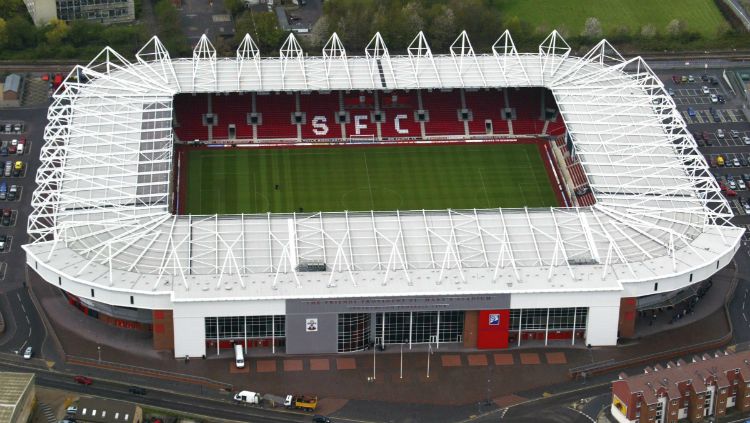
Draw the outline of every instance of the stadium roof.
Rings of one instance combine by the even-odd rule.
[[[275,58],[263,58],[248,34],[232,58],[221,58],[204,35],[190,58],[172,59],[156,36],[139,51],[133,63],[107,47],[89,65],[76,67],[56,94],[49,115],[28,230],[33,242],[24,246],[31,261],[77,281],[114,290],[172,295],[173,300],[319,297],[453,293],[623,290],[623,283],[656,280],[690,272],[734,251],[744,230],[728,223],[733,214],[664,86],[640,57],[625,59],[604,39],[582,57],[570,57],[570,48],[554,30],[533,54],[519,54],[507,30],[492,47],[492,54],[476,55],[465,32],[456,39],[448,55],[433,55],[421,31],[403,56],[391,56],[378,33],[360,57],[349,57],[335,33],[319,57],[307,57],[291,34]],[[173,147],[172,98],[177,93],[255,91],[370,90],[509,87],[543,86],[552,90],[597,202],[586,208],[505,209],[188,216],[170,215],[169,206]],[[329,272],[297,272],[296,265],[306,261],[327,263]]]

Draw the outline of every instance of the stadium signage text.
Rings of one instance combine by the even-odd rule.
[[[326,116],[314,116],[311,122],[313,129],[313,133],[318,136],[327,136],[330,130],[328,124],[328,120]],[[370,119],[370,115],[353,115],[352,119],[354,123],[354,134],[349,135],[363,135],[363,131],[369,128],[368,122]],[[405,114],[397,114],[393,120],[394,130],[401,135],[409,135],[409,130],[401,127],[400,121],[409,117]],[[386,123],[384,121],[381,125]]]

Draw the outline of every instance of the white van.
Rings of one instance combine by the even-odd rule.
[[[243,346],[239,344],[235,344],[234,346],[236,367],[239,368],[244,368],[245,364]]]
[[[234,400],[238,402],[242,402],[252,404],[259,404],[261,399],[260,394],[250,391],[242,391],[234,395]]]

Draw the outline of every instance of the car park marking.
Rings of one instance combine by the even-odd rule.
[[[7,267],[7,263],[5,262],[0,262],[0,280],[4,280],[6,275]]]

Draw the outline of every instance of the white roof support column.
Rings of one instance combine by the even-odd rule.
[[[348,81],[348,85],[350,89],[353,87],[350,70],[349,71],[347,56],[344,47],[337,34],[334,32],[325,45],[322,51],[324,63],[326,80],[329,90],[330,88],[330,80],[331,70],[333,66],[340,66],[344,68]]]
[[[526,72],[524,64],[522,63],[510,33],[507,29],[496,41],[492,47],[493,54],[500,69],[500,72],[506,84],[508,83],[508,74],[514,71],[520,71],[523,75],[526,84],[531,84],[528,74]]]
[[[450,46],[450,53],[457,71],[457,73],[463,87],[466,87],[463,77],[465,71],[468,67],[479,72],[483,86],[487,85],[486,80],[477,61],[475,53],[468,36],[467,32],[464,30]]]
[[[172,83],[176,86],[176,91],[181,91],[178,79],[175,72],[169,53],[160,41],[157,36],[153,36],[135,55],[137,60],[147,69],[162,82],[166,84]]]
[[[421,81],[423,77],[424,66],[421,64],[425,61],[429,62],[437,80],[438,84],[441,84],[439,75],[431,50],[423,33],[421,30],[408,47],[407,50],[408,55],[418,89],[422,86]]]
[[[380,67],[382,66],[384,73],[387,72],[398,88],[398,80],[395,75],[391,61],[388,49],[380,33],[376,31],[376,33],[368,44],[365,49],[365,53],[368,63],[369,72],[372,83],[374,87],[379,87],[380,77]]]
[[[236,52],[236,58],[238,67],[237,80],[237,89],[242,91],[243,69],[246,63],[251,64],[255,71],[257,78],[258,85],[262,87],[262,77],[260,63],[260,51],[253,39],[249,34],[246,33]]]
[[[554,80],[554,77],[559,67],[568,56],[571,50],[570,47],[555,29],[539,46],[539,52],[541,67],[541,72],[542,78],[546,80],[547,76],[550,76],[550,80]]]
[[[279,52],[280,57],[281,75],[281,80],[282,88],[284,88],[288,85],[286,80],[287,68],[290,62],[296,63],[300,68],[301,73],[303,80],[303,86],[307,88],[307,78],[305,70],[304,57],[304,53],[299,43],[295,38],[293,33],[290,33]]]
[[[217,57],[216,50],[205,34],[203,34],[193,51],[192,60],[192,75],[193,91],[215,90],[217,85],[216,61]]]

